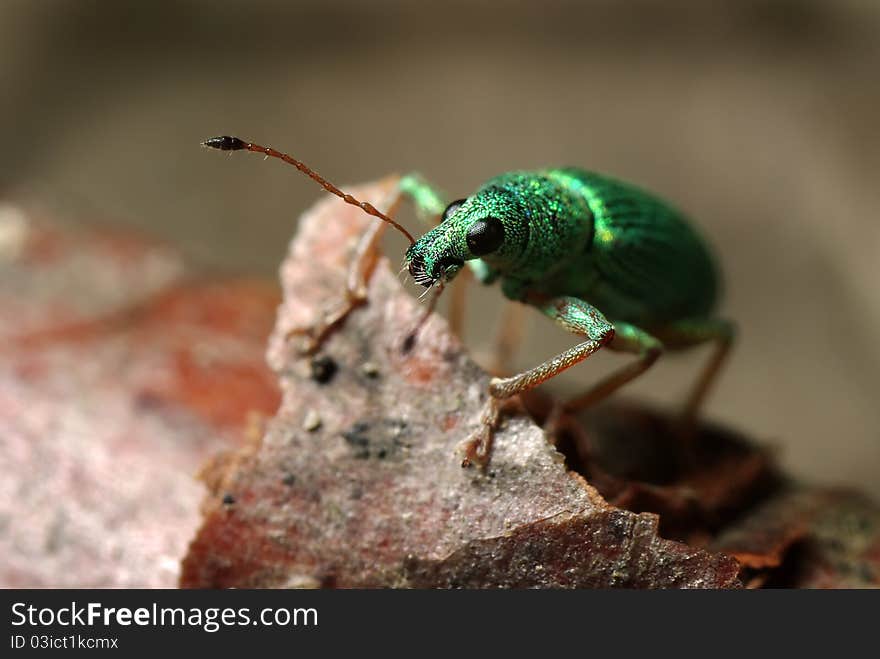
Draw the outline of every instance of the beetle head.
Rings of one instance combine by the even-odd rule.
[[[514,229],[520,221],[508,203],[504,203],[504,195],[502,191],[484,190],[469,198],[452,202],[443,213],[442,222],[414,243],[406,253],[406,265],[415,282],[428,288],[439,281],[447,282],[454,278],[467,260],[483,258],[490,262],[502,259],[511,249],[519,232]]]

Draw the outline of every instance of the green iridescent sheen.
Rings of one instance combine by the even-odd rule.
[[[695,415],[728,353],[734,339],[734,324],[712,314],[718,296],[719,278],[709,249],[682,215],[660,199],[628,183],[578,168],[562,168],[525,172],[509,172],[490,180],[470,197],[445,207],[441,195],[416,173],[401,178],[398,191],[413,200],[421,217],[443,220],[408,248],[405,264],[417,283],[429,287],[452,280],[465,264],[486,285],[499,279],[505,297],[532,306],[581,339],[576,345],[520,374],[491,380],[479,431],[468,441],[463,466],[488,460],[492,435],[500,417],[500,401],[535,387],[604,348],[633,355],[637,358],[593,385],[587,392],[561,405],[568,414],[598,402],[648,369],[666,349],[684,348],[711,341],[717,346],[689,396],[682,415],[683,427],[692,426]],[[247,150],[278,158],[297,168],[333,194],[392,225],[409,238],[410,234],[391,218],[342,191],[292,156],[232,136],[207,139],[203,145],[226,151]],[[336,311],[311,331],[317,345],[366,295],[351,284],[366,273],[379,230],[366,234],[348,279],[347,302],[341,316]],[[389,215],[397,205],[397,198],[389,207]]]
[[[628,183],[580,169],[569,168],[507,173],[488,181],[450,217],[420,238],[407,252],[407,262],[420,258],[431,279],[454,277],[460,267],[452,266],[444,272],[437,271],[438,262],[451,257],[465,262],[478,258],[467,249],[467,230],[476,222],[491,216],[502,220],[505,232],[504,244],[494,253],[481,257],[483,264],[476,269],[486,283],[501,278],[502,290],[508,298],[523,301],[527,293],[553,297],[563,295],[583,298],[600,309],[608,318],[638,324],[648,329],[680,319],[705,316],[711,312],[717,298],[718,277],[710,252],[701,238],[681,214],[660,199]]]
[[[604,348],[635,355],[636,359],[602,379],[583,394],[562,404],[571,413],[595,404],[647,370],[666,349],[686,348],[710,341],[717,346],[688,397],[682,416],[682,427],[692,427],[697,411],[731,347],[735,330],[731,323],[712,314],[719,293],[719,278],[712,255],[700,236],[682,215],[661,199],[628,183],[581,169],[562,168],[525,172],[510,172],[490,180],[469,198],[447,208],[440,223],[414,243],[406,253],[406,265],[417,282],[427,287],[451,280],[466,264],[484,284],[500,280],[502,291],[507,298],[530,305],[579,338],[580,343],[520,374],[491,380],[481,427],[468,443],[464,463],[485,462],[499,415],[499,401],[537,386]],[[423,215],[439,216],[440,196],[418,176],[410,176],[401,185],[401,191],[413,198]]]

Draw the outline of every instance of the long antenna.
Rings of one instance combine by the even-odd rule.
[[[206,147],[226,151],[246,150],[253,152],[262,153],[267,156],[279,159],[293,166],[323,187],[327,191],[341,198],[347,203],[361,208],[365,213],[389,223],[402,233],[412,244],[416,243],[414,237],[400,224],[377,209],[369,203],[360,201],[349,194],[345,193],[300,161],[289,155],[278,151],[272,148],[259,145],[231,136],[218,136],[206,140],[201,144]]]

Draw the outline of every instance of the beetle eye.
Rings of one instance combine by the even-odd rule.
[[[498,218],[492,217],[488,217],[474,222],[468,230],[466,239],[468,247],[475,256],[482,256],[491,253],[500,247],[504,240],[504,228],[502,223]]]
[[[450,216],[454,214],[457,210],[467,199],[459,199],[450,203],[444,211],[442,215],[441,221],[446,221]]]

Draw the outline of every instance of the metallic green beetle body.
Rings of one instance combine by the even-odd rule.
[[[422,283],[432,283],[440,278],[450,279],[458,272],[457,262],[476,258],[468,250],[466,236],[470,225],[487,217],[497,217],[504,226],[504,244],[495,252],[482,256],[474,269],[485,284],[501,277],[504,294],[521,302],[527,292],[553,297],[565,295],[586,299],[611,319],[625,321],[650,329],[681,319],[708,316],[717,301],[718,275],[708,248],[681,214],[656,197],[632,185],[602,175],[574,168],[525,172],[510,172],[490,180],[436,227],[424,235],[407,253],[407,264],[422,263],[430,276]],[[456,260],[441,273],[436,266],[451,258]]]
[[[562,408],[572,413],[596,403],[648,369],[666,348],[684,348],[714,340],[717,348],[692,391],[683,412],[683,427],[691,427],[698,409],[729,350],[734,332],[732,323],[713,316],[719,288],[719,277],[709,248],[682,215],[660,199],[628,183],[578,168],[564,168],[502,174],[486,183],[473,196],[448,205],[440,223],[409,247],[405,263],[417,283],[429,287],[450,281],[466,263],[484,284],[499,280],[505,297],[532,306],[583,340],[579,344],[529,370],[510,377],[492,379],[481,429],[468,444],[464,464],[487,461],[493,431],[499,419],[500,401],[533,388],[603,348],[637,355],[637,359],[596,383],[589,391],[563,404]],[[416,175],[402,180],[401,188],[425,214],[439,214],[442,206],[438,195]]]
[[[632,185],[581,169],[565,168],[506,173],[487,182],[474,195],[445,206],[438,193],[417,174],[401,178],[398,192],[411,198],[422,216],[442,221],[416,241],[407,230],[389,215],[347,194],[290,155],[230,135],[206,139],[204,146],[225,151],[246,150],[277,158],[297,168],[329,192],[399,230],[411,241],[405,263],[416,282],[429,288],[452,280],[466,263],[480,281],[488,284],[499,279],[505,297],[530,305],[582,339],[580,343],[520,374],[490,380],[487,401],[479,428],[467,444],[463,465],[488,460],[492,434],[499,420],[500,401],[533,388],[604,348],[637,356],[635,360],[596,383],[585,393],[562,404],[563,411],[574,412],[601,400],[651,367],[665,348],[683,348],[710,341],[717,343],[715,352],[693,388],[683,411],[684,427],[690,426],[733,341],[733,324],[712,314],[720,282],[710,252],[690,224],[665,202]],[[309,328],[295,332],[309,337],[308,350],[314,351],[334,327],[367,296],[365,277],[382,225],[378,225],[363,238],[347,280],[346,303]]]

